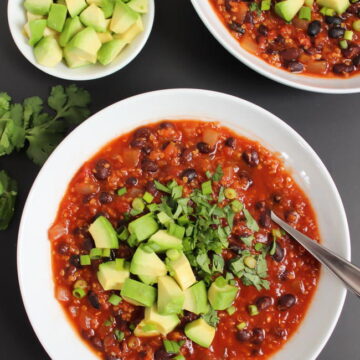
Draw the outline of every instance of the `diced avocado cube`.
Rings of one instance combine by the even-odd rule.
[[[65,46],[69,49],[73,49],[73,53],[77,53],[78,57],[91,63],[96,63],[97,59],[97,53],[101,46],[102,45],[99,39],[95,30],[91,27],[87,27],[76,34],[70,42]]]
[[[149,252],[145,251],[142,247],[138,247],[134,254],[131,262],[130,271],[131,273],[136,275],[141,276],[151,277],[151,280],[156,280],[153,282],[157,282],[158,277],[166,275],[167,271],[167,268],[163,261],[159,258],[155,252]]]
[[[120,0],[116,1],[116,2],[110,26],[110,30],[118,34],[126,32],[132,25],[136,23],[140,15]]]
[[[125,301],[138,306],[142,306],[151,307],[155,303],[156,297],[156,290],[154,287],[147,285],[135,280],[127,278],[124,283],[121,291],[121,295]]]
[[[64,57],[68,66],[71,68],[77,68],[91,64],[92,63],[88,61],[79,56],[79,54],[77,50],[73,48],[69,48],[65,47],[64,50]]]
[[[163,276],[158,278],[158,295],[157,308],[159,313],[163,315],[167,315],[176,314],[180,313],[183,307],[185,297],[183,292],[178,285],[175,280],[168,276]]]
[[[157,336],[161,334],[158,328],[158,326],[152,323],[145,321],[147,320],[142,320],[136,327],[134,331],[134,335],[138,337],[150,337]]]
[[[62,59],[63,53],[62,55],[62,50],[57,41],[54,37],[49,36],[44,38],[38,42],[34,49],[34,53],[36,60],[40,65],[48,67],[54,67],[60,63]]]
[[[151,276],[139,274],[137,275],[142,282],[148,285],[152,285],[156,283],[157,283],[157,278],[159,278],[155,276]]]
[[[98,61],[104,66],[109,64],[114,61],[116,57],[117,57],[127,44],[124,40],[114,39],[110,41],[105,43],[104,43],[98,53]]]
[[[65,47],[69,41],[73,38],[73,36],[83,29],[83,27],[78,16],[73,17],[75,18],[68,18],[65,23],[64,28],[61,34],[60,33],[59,42],[60,46]]]
[[[158,220],[161,224],[166,225],[174,221],[173,220],[173,219],[164,212],[162,211],[163,212],[159,212],[157,215]],[[127,32],[124,34],[118,35],[118,34],[113,37],[117,38],[123,38],[123,37]]]
[[[35,46],[42,38],[44,34],[44,31],[46,27],[46,23],[47,23],[45,19],[40,19],[38,20],[31,20],[29,23],[29,43],[31,46]]]
[[[105,32],[107,28],[106,27],[107,25],[104,13],[103,12],[99,7],[94,4],[92,4],[83,11],[80,15],[80,19],[82,23],[86,26],[88,26],[92,27],[98,32]]]
[[[239,290],[236,286],[229,285],[223,277],[219,277],[212,283],[208,291],[208,298],[210,303],[214,310],[224,310],[231,306],[237,295]]]
[[[59,4],[52,4],[50,10],[47,22],[48,27],[59,32],[62,32],[66,20],[67,14],[67,7],[63,5]]]
[[[196,282],[196,279],[190,264],[187,258],[183,252],[181,252],[180,256],[173,260],[169,259],[167,263],[171,270],[171,274],[180,286],[182,290],[185,290]]]
[[[211,344],[215,336],[216,329],[208,324],[204,319],[200,318],[186,325],[184,331],[186,336],[191,340],[201,346],[206,348],[210,347]]]
[[[102,44],[106,43],[114,39],[113,38],[113,37],[111,33],[107,31],[108,32],[102,33],[97,33],[98,37]]]
[[[48,27],[46,27],[44,31],[44,37],[47,36],[52,36],[56,38],[57,40],[58,36],[58,32]]]
[[[130,275],[129,268],[129,264],[123,259],[118,259],[115,261],[111,261],[103,263],[99,265],[99,270],[97,273],[97,277],[104,290],[121,290],[126,279],[128,279]]]
[[[141,17],[139,17],[135,24],[130,27],[127,31],[121,34],[115,34],[114,38],[121,39],[125,41],[129,44],[141,33],[144,29],[143,23]],[[172,220],[169,216],[170,222],[172,221]],[[158,216],[161,214],[159,212]],[[164,212],[163,214],[167,216]],[[160,218],[159,221],[161,221]]]
[[[114,7],[114,1],[112,0],[87,0],[87,2],[89,5],[94,4],[101,8],[104,13],[105,17],[108,18],[112,16],[113,15]]]
[[[204,281],[200,281],[184,291],[185,299],[183,309],[189,311],[198,315],[207,313],[209,310],[209,305],[207,295],[207,290]]]
[[[158,312],[156,304],[151,307],[145,308],[145,313],[144,320],[149,323],[151,323],[157,326],[161,334],[165,336],[169,333],[173,331],[180,322],[180,321],[177,315],[162,315]]]
[[[119,245],[116,231],[115,230],[110,222],[107,218],[103,216],[99,216],[89,227],[89,231],[93,238],[96,246],[98,248],[115,249],[119,248]]]
[[[148,242],[148,245],[156,252],[164,252],[170,249],[182,250],[183,246],[182,244],[182,240],[174,236],[169,234],[167,231],[163,230],[158,230],[156,233],[151,236]]]
[[[33,20],[37,20],[44,19],[44,16],[31,13],[32,12],[27,11],[26,15],[28,22],[32,21]]]
[[[139,13],[147,13],[148,11],[148,0],[130,0],[127,4],[130,8]]]
[[[276,14],[288,22],[292,20],[299,11],[300,9],[304,4],[304,0],[285,0],[275,4],[275,10]]]
[[[87,4],[85,0],[64,0],[66,1],[66,5],[70,14],[71,17],[74,17],[80,14],[87,6]]]
[[[49,13],[51,5],[53,4],[53,0],[25,0],[24,5],[25,9],[31,13],[37,15],[46,15]]]
[[[339,15],[343,14],[348,8],[350,5],[350,4],[349,0],[316,0],[317,4],[321,6],[335,10],[338,14]]]
[[[156,221],[154,220],[153,215],[149,213],[129,223],[128,229],[131,234],[135,234],[136,237],[139,242],[147,239],[158,230],[158,225]]]

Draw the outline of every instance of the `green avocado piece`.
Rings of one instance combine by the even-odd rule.
[[[87,4],[85,0],[66,0],[66,5],[70,14],[71,17],[74,17],[80,14],[87,6]]]
[[[126,41],[128,44],[132,42],[144,29],[143,23],[141,17],[139,17],[135,24],[130,27],[125,33],[119,34],[115,34],[114,38],[119,39]],[[173,221],[166,213],[162,212],[161,212],[157,215],[158,217],[160,222],[164,224],[169,223]]]
[[[140,14],[136,12],[120,0],[117,0],[115,6],[112,19],[110,25],[110,30],[118,34],[126,32],[132,25],[136,23],[137,20],[140,16]]]
[[[196,282],[196,279],[190,264],[187,258],[183,252],[179,252],[179,256],[173,259],[167,258],[167,264],[171,272],[171,276],[177,281],[182,290],[185,290]]]
[[[211,344],[215,336],[216,329],[208,324],[204,319],[200,318],[186,325],[184,331],[186,336],[191,340],[201,346],[206,348],[210,347]]]
[[[86,26],[88,26],[92,27],[98,32],[106,32],[107,28],[107,24],[104,13],[99,7],[94,4],[92,4],[84,10],[80,15],[80,19],[82,23]]]
[[[113,15],[114,7],[114,1],[112,0],[87,0],[87,2],[89,5],[94,4],[101,8],[103,10],[105,17],[105,18],[109,18]]]
[[[139,13],[141,13],[143,14],[148,12],[148,0],[130,0],[127,4],[130,8]]]
[[[210,303],[214,310],[224,310],[231,306],[237,295],[239,290],[236,286],[229,285],[226,280],[222,277],[218,277],[211,285],[208,291],[208,298]]]
[[[113,39],[103,44],[101,48],[98,53],[98,61],[103,65],[107,65],[114,61],[115,59],[127,44],[124,40]]]
[[[304,0],[284,0],[286,1],[282,1],[275,4],[275,10],[276,14],[288,22],[292,20],[299,11],[300,9],[304,4]]]
[[[67,14],[67,7],[61,4],[52,4],[50,10],[48,17],[47,22],[48,27],[59,32],[61,32],[62,31],[66,20]]]
[[[116,259],[115,261],[111,261],[103,263],[99,265],[99,269],[97,273],[97,277],[104,290],[121,290],[125,281],[130,275],[129,268],[129,264],[123,259]]]
[[[156,297],[156,289],[149,285],[144,284],[138,281],[128,278],[124,283],[121,291],[121,295],[124,300],[134,305],[141,306],[151,307],[155,303]]]
[[[61,62],[63,55],[62,50],[57,41],[54,37],[50,36],[45,37],[38,42],[34,49],[34,53],[36,60],[40,65],[48,67],[54,67]]]
[[[113,40],[113,38],[112,34],[108,31],[104,33],[97,33],[98,36],[102,44],[106,43],[112,40]]]
[[[144,319],[137,325],[134,331],[134,335],[138,337],[150,337],[157,336],[161,334],[159,330],[158,326],[152,323],[147,321]]]
[[[156,252],[164,252],[171,249],[181,250],[183,249],[182,240],[174,236],[169,234],[167,231],[163,230],[159,230],[154,234],[152,235],[148,241],[148,245]]]
[[[33,20],[37,20],[44,19],[44,16],[40,15],[37,15],[32,13],[28,11],[27,10],[26,17],[28,21],[29,22]]]
[[[150,212],[149,214],[144,215],[137,219],[129,223],[128,228],[128,229],[131,234],[135,234],[137,240],[140,242],[147,239],[158,230],[158,225],[153,216]]]
[[[74,48],[71,48],[65,47],[63,53],[64,51],[64,57],[67,64],[70,68],[77,68],[91,64],[92,63],[88,61],[79,56],[79,55],[78,51]]]
[[[103,216],[99,216],[89,227],[89,231],[93,238],[96,246],[98,248],[115,249],[119,248],[119,245],[116,231],[115,230],[110,222],[107,218]]]
[[[25,9],[29,11],[30,13],[38,15],[46,15],[49,13],[51,5],[53,4],[53,0],[25,0],[24,5]]]
[[[338,14],[339,15],[343,14],[348,8],[350,5],[350,4],[349,0],[316,0],[317,4],[321,6],[335,10]]]
[[[162,315],[159,313],[156,305],[151,306],[153,307],[149,307],[145,308],[145,313],[144,320],[148,323],[156,325],[162,335],[166,336],[169,333],[173,331],[180,322],[180,321],[177,315]]]
[[[168,276],[163,276],[158,278],[158,295],[157,308],[159,313],[165,315],[177,314],[180,313],[183,307],[185,297],[183,292],[178,285],[175,280]]]
[[[209,305],[207,295],[207,290],[204,281],[200,281],[184,291],[185,299],[183,309],[189,311],[198,315],[207,313],[209,310]]]
[[[29,22],[29,34],[30,38],[29,39],[29,43],[31,46],[35,46],[42,38],[43,37],[45,28],[47,23],[45,19],[41,19],[37,20],[33,20]]]
[[[64,28],[61,34],[60,33],[59,42],[60,46],[65,47],[69,41],[70,41],[73,36],[83,29],[83,27],[78,16],[73,17],[75,18],[68,18],[65,23]]]
[[[156,283],[157,283],[157,278],[156,276],[152,276],[137,274],[139,275],[137,275],[142,282],[148,285],[152,285]]]

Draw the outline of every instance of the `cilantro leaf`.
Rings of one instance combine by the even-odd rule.
[[[222,167],[219,165],[218,165],[215,172],[212,177],[212,180],[215,181],[219,182],[222,178],[224,174],[223,175]]]
[[[213,327],[217,327],[218,324],[220,320],[218,316],[218,315],[217,311],[212,308],[210,308],[209,312],[203,315],[202,316],[202,317],[209,325]]]
[[[197,263],[201,269],[205,272],[210,274],[211,272],[209,267],[210,263],[210,260],[206,252],[201,254],[197,255],[196,259]]]
[[[252,216],[248,210],[247,209],[243,209],[243,212],[246,219],[246,226],[251,230],[254,232],[255,232],[259,231],[259,227],[256,221]]]
[[[217,254],[214,254],[212,260],[212,270],[213,272],[217,272],[222,273],[224,269],[225,262],[222,256]]]
[[[0,171],[0,230],[5,230],[8,226],[13,216],[14,212],[14,207],[17,195],[17,185],[15,181],[9,177],[5,171]]]

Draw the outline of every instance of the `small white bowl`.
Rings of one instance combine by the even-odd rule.
[[[355,76],[348,78],[324,78],[291,73],[285,70],[277,68],[269,64],[260,58],[243,49],[239,43],[231,34],[224,25],[213,8],[209,0],[191,0],[193,6],[205,25],[215,38],[219,41],[221,45],[240,61],[252,69],[265,76],[282,84],[304,90],[332,94],[339,94],[356,93],[360,92],[360,75]]]
[[[32,63],[36,67],[46,73],[59,78],[68,80],[79,81],[92,80],[107,76],[123,68],[133,60],[141,51],[148,39],[151,32],[154,20],[155,8],[154,0],[149,0],[149,9],[148,13],[143,15],[144,31],[135,38],[133,42],[127,46],[115,60],[111,64],[104,66],[99,63],[82,67],[76,69],[72,69],[66,66],[64,61],[53,68],[41,66],[37,62],[34,56],[33,48],[28,44],[28,40],[23,33],[23,28],[26,22],[26,12],[23,5],[24,0],[8,0],[8,22],[12,36],[18,48],[28,61]]]
[[[350,260],[350,248],[349,231],[343,206],[337,190],[326,168],[313,150],[296,132],[274,115],[259,107],[236,97],[214,92],[192,89],[174,89],[153,92],[129,98],[106,108],[86,121],[72,132],[57,148],[49,158],[41,170],[30,192],[23,212],[18,239],[18,274],[21,291],[26,310],[33,327],[40,341],[53,360],[76,359],[89,360],[97,358],[92,351],[82,342],[68,320],[54,296],[54,287],[51,263],[50,243],[48,237],[48,230],[55,218],[61,201],[70,181],[78,169],[101,148],[111,140],[139,126],[163,119],[199,119],[204,121],[215,120],[241,134],[259,141],[269,149],[278,152],[292,172],[294,177],[309,197],[316,213],[324,245]],[[304,320],[296,333],[272,359],[281,360],[312,360],[316,358],[330,336],[336,324],[344,302],[346,291],[343,285],[327,271],[323,269],[317,290]]]

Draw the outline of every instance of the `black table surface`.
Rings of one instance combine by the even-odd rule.
[[[200,20],[188,0],[157,0],[155,24],[150,39],[140,55],[126,68],[111,76],[98,80],[80,83],[93,95],[92,111],[95,112],[117,101],[133,95],[159,89],[172,88],[200,88],[224,92],[243,98],[263,107],[281,118],[302,135],[320,156],[334,178],[345,206],[352,236],[352,260],[360,265],[360,243],[357,236],[360,232],[360,145],[359,141],[360,127],[360,108],[359,95],[325,95],[301,91],[281,85],[264,77],[249,69],[229,54],[210,34]],[[16,248],[18,227],[23,206],[31,186],[39,170],[26,156],[23,152],[0,158],[0,169],[6,169],[19,183],[19,196],[15,217],[8,230],[0,232],[1,259],[0,264],[1,293],[0,298],[0,359],[49,359],[35,335],[24,310],[18,286],[16,264]],[[12,40],[6,20],[6,0],[0,1],[0,11],[3,15],[0,25],[0,91],[7,91],[17,102],[28,96],[39,95],[45,97],[52,85],[69,83],[40,72],[22,56]],[[356,297],[349,294],[339,322],[331,338],[318,359],[323,360],[360,360],[360,354],[360,304]]]

